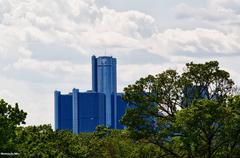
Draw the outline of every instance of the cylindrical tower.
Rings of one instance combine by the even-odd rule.
[[[111,127],[115,126],[114,125],[112,121],[112,115],[114,107],[114,105],[112,105],[112,100],[111,100],[113,92],[114,93],[116,93],[117,86],[116,73],[116,59],[108,56],[97,57],[97,92],[101,92],[105,94],[106,98],[106,126]]]

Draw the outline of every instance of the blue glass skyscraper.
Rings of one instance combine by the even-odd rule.
[[[101,56],[97,58],[94,56],[92,56],[92,90],[87,92],[81,92],[77,89],[73,89],[71,93],[63,95],[59,91],[55,91],[55,130],[69,130],[75,133],[86,132],[90,132],[94,131],[97,125],[104,125],[111,128],[118,129],[122,129],[124,128],[119,121],[125,112],[127,105],[122,99],[122,94],[117,93],[117,74],[116,68],[117,62],[115,58],[108,56]]]
[[[107,57],[105,56],[96,58],[95,56],[92,56],[92,89],[95,93],[96,92],[104,93],[106,98],[106,126],[109,127],[115,127],[114,122],[113,124],[114,118],[111,117],[112,112],[115,112],[112,110],[116,108],[116,97],[111,97],[114,96],[115,96],[117,87],[116,80],[116,59],[111,57]],[[113,102],[112,100],[113,98]]]

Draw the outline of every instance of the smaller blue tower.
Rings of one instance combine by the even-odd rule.
[[[61,95],[61,92],[57,91],[55,91],[55,129],[63,129],[72,131],[72,110],[72,94],[69,94]]]

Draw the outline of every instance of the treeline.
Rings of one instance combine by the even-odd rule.
[[[94,133],[86,133],[74,134],[69,131],[54,131],[50,125],[46,125],[22,127],[18,125],[23,124],[27,114],[22,110],[19,109],[18,105],[12,106],[1,99],[0,104],[0,157],[18,157],[29,158],[29,157],[36,158],[56,158],[54,157],[65,158],[123,158],[160,157],[162,156],[161,148],[145,140],[134,140],[130,137],[130,133],[126,130],[113,130],[99,125]],[[11,154],[15,154],[19,154],[10,156]]]
[[[130,137],[127,131],[113,130],[101,126],[97,127],[96,132],[90,133],[82,133],[78,135],[73,134],[67,131],[53,131],[50,125],[45,125],[36,127],[33,126],[19,129],[17,139],[17,143],[16,150],[20,153],[21,157],[46,157],[87,158],[121,158],[125,157],[127,158],[156,157],[161,157],[162,153],[160,149],[155,145],[151,143],[144,142],[138,141],[133,141]]]
[[[16,152],[20,154],[16,157],[65,157],[96,158],[100,157],[109,158],[152,158],[156,157],[173,158],[240,158],[240,100],[239,91],[236,87],[228,72],[220,69],[217,61],[211,61],[203,64],[187,63],[183,73],[179,74],[176,70],[167,70],[154,76],[150,75],[137,81],[124,89],[125,94],[123,98],[130,106],[127,110],[121,121],[127,128],[124,130],[113,130],[99,125],[93,133],[81,133],[77,135],[67,131],[53,131],[50,125],[22,127],[18,125],[23,124],[26,117],[26,113],[18,108],[18,104],[13,107],[2,100],[0,102],[0,153]]]

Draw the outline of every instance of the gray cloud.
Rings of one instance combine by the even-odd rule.
[[[199,22],[203,22],[205,21],[211,23],[230,24],[228,23],[235,22],[240,22],[240,1],[236,0],[209,0],[207,5],[206,7],[196,8],[184,3],[182,3],[176,6],[173,10],[175,13],[177,18],[195,20]]]
[[[53,44],[35,43],[31,43],[28,45],[28,49],[32,52],[32,58],[37,59],[42,61],[46,60],[53,61],[59,60],[60,61],[71,61],[72,63],[79,64],[88,64],[90,60],[88,55],[84,55],[84,54],[75,49],[70,47],[70,48],[61,44],[53,43]]]
[[[150,52],[146,49],[137,49],[126,53],[119,53],[115,55],[120,61],[119,65],[120,64],[124,65],[126,64],[130,64],[128,65],[135,64],[141,65],[148,64],[157,64],[155,65],[163,64],[169,62],[168,58],[162,57],[156,53]]]

